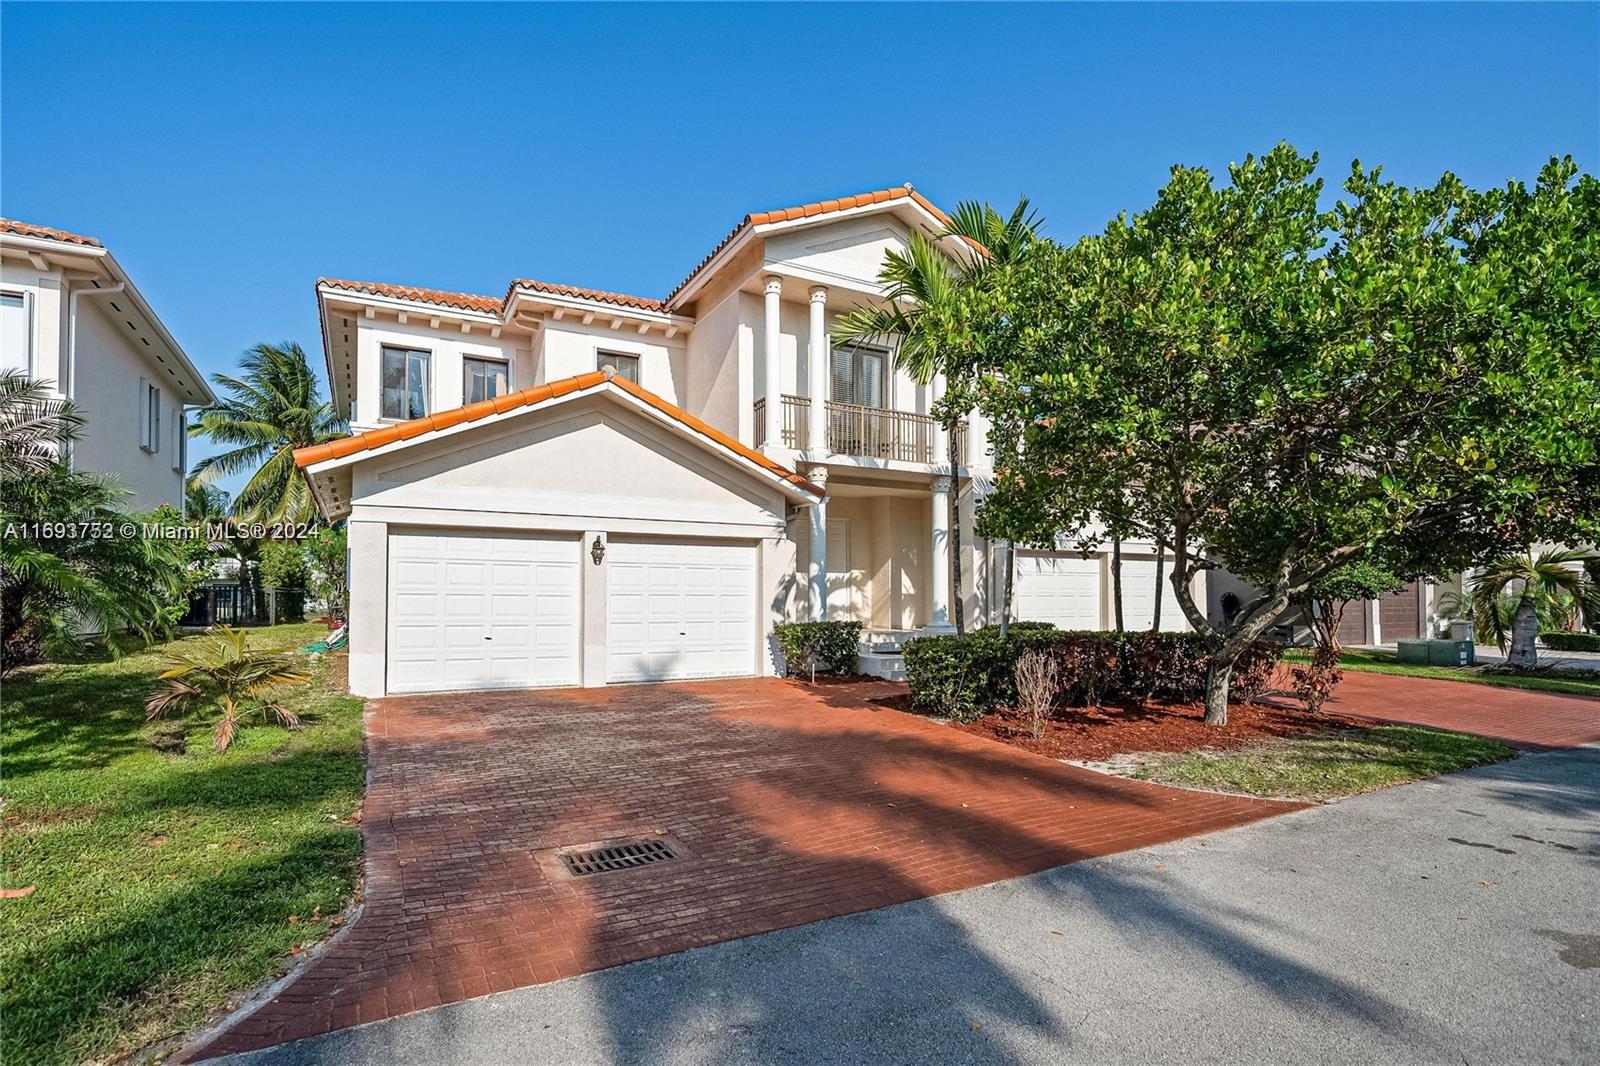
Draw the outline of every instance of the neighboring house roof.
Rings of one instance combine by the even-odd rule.
[[[295,450],[295,464],[302,469],[434,435],[460,425],[535,406],[569,394],[610,387],[646,405],[704,439],[710,445],[756,467],[800,493],[820,500],[827,492],[795,472],[698,419],[643,387],[616,375],[608,368],[510,392],[506,395]]]
[[[36,225],[16,220],[0,218],[0,232],[9,233],[37,239],[51,240],[91,247],[103,247],[102,243],[94,238],[44,226]]]
[[[146,357],[155,380],[176,389],[180,399],[189,404],[214,404],[215,393],[140,292],[124,268],[98,239],[46,226],[0,218],[0,242],[17,254],[27,254],[41,270],[68,267],[75,271],[70,280],[71,296],[121,286],[125,296],[107,293],[102,303],[118,305],[108,309],[115,329],[133,342],[134,349]],[[81,376],[85,368],[73,366],[65,370],[63,387],[75,390],[73,378]]]

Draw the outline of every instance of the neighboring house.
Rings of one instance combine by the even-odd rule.
[[[213,403],[213,392],[113,256],[97,239],[0,218],[0,368],[22,370],[32,378],[52,383],[57,395],[70,399],[88,420],[80,439],[70,449],[69,460],[76,469],[114,474],[131,494],[127,507],[145,511],[164,503],[182,509],[187,460],[185,406]]]
[[[846,617],[868,627],[863,668],[892,674],[902,635],[951,628],[948,494],[961,500],[962,601],[969,626],[998,620],[1005,553],[973,536],[973,506],[993,479],[984,426],[975,415],[961,431],[958,479],[949,477],[945,431],[928,415],[942,384],[916,385],[884,347],[831,345],[828,326],[841,311],[882,297],[877,279],[887,249],[905,247],[910,233],[941,234],[947,216],[908,186],[746,216],[664,300],[517,279],[501,297],[323,278],[316,288],[334,407],[350,418],[353,436],[296,453],[325,515],[350,518],[351,689],[361,694],[771,674],[773,624],[786,620]],[[1104,553],[1019,552],[1016,615],[1083,629],[1110,624],[1109,583]],[[1150,545],[1129,544],[1125,569],[1128,626],[1148,626],[1156,588]],[[1184,626],[1169,589],[1162,610],[1164,629]],[[972,254],[964,244],[946,238],[949,255]]]

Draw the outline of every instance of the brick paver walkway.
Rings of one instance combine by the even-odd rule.
[[[1478,734],[1531,750],[1577,746],[1600,741],[1600,699],[1495,686],[1358,672],[1347,671],[1328,709],[1385,721],[1426,726]]]
[[[504,989],[1003,879],[1096,856],[1241,824],[1293,806],[1167,789],[1086,772],[872,704],[900,686],[859,684],[809,688],[774,679],[574,690],[396,698],[379,702],[369,722],[372,779],[364,811],[368,872],[362,918],[280,995],[202,1049],[196,1058],[259,1047]],[[546,875],[549,848],[668,832],[688,849],[688,857],[636,870],[572,880]]]

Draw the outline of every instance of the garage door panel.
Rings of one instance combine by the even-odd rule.
[[[390,538],[390,628],[388,646],[388,689],[394,692],[569,685],[579,682],[578,613],[579,545],[576,537],[455,530],[425,533],[393,532]]]
[[[1130,630],[1148,630],[1153,623],[1157,580],[1156,563],[1154,559],[1124,559],[1122,573],[1125,627]],[[1162,567],[1160,584],[1161,604],[1161,630],[1166,631],[1186,631],[1188,626],[1170,582],[1171,567],[1169,562]]]
[[[755,671],[756,640],[755,551],[751,545],[613,539],[608,550],[608,563],[613,565],[608,581],[608,680],[631,681],[747,675]]]
[[[1098,629],[1102,627],[1102,563],[1097,555],[1086,558],[1073,554],[1018,555],[1014,596],[1016,617],[1021,620],[1048,622],[1062,629]]]

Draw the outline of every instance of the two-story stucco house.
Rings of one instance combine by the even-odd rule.
[[[46,227],[0,219],[0,368],[23,371],[33,379],[50,383],[57,395],[69,399],[88,420],[79,440],[70,449],[69,460],[76,469],[114,474],[131,494],[127,507],[144,511],[165,504],[182,509],[187,462],[185,407],[213,403],[213,392],[108,249],[96,239]]]
[[[848,617],[867,626],[863,667],[890,674],[900,636],[949,629],[954,595],[973,625],[998,618],[1005,551],[973,537],[972,516],[993,470],[982,423],[974,414],[961,431],[963,465],[951,479],[944,431],[928,414],[942,384],[917,385],[884,347],[832,345],[829,324],[843,311],[882,297],[877,278],[887,249],[904,247],[911,233],[942,234],[947,218],[908,186],[745,216],[664,300],[517,279],[502,297],[323,279],[316,290],[334,404],[350,418],[353,436],[296,453],[325,515],[350,518],[351,689],[360,694],[605,683],[772,673],[772,625],[785,620]],[[1017,562],[1016,615],[1077,628],[1099,628],[1110,621],[1105,557],[1061,552],[1022,552]],[[1128,625],[1148,625],[1156,593],[1154,558],[1130,544],[1125,569]],[[962,588],[951,590],[949,497],[960,499]],[[1169,590],[1162,614],[1167,628],[1184,624]],[[963,244],[944,239],[949,255],[972,254]]]

